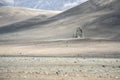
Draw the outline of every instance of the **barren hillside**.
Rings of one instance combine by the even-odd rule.
[[[1,27],[0,30],[0,35],[1,39],[0,40],[15,40],[19,41],[23,40],[25,41],[32,40],[30,41],[36,40],[40,40],[38,41],[45,40],[64,39],[79,38],[83,38],[108,39],[120,39],[120,30],[119,32],[120,26],[120,14],[119,10],[120,10],[119,6],[120,2],[119,0],[90,0],[78,6],[64,12],[53,17],[47,19],[43,21],[34,21],[34,19],[35,18],[31,19],[32,23],[30,22],[25,21],[18,23]]]
[[[47,18],[55,15],[61,12],[57,11],[54,11],[40,10],[26,8],[14,7],[6,6],[2,6],[4,7],[0,7],[0,26],[12,24],[14,23],[23,21],[34,17],[34,19],[39,19],[40,22],[40,19],[44,19],[43,20]]]

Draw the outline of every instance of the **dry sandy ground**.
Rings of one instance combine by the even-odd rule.
[[[84,40],[85,39],[81,40],[77,39],[79,40],[67,40],[45,41],[41,42],[43,41],[35,41],[29,42],[31,41],[25,41],[25,39],[22,43],[22,41],[17,42],[17,41],[0,42],[0,55],[19,55],[24,56],[22,55],[31,56],[60,56],[58,57],[62,56],[66,56],[70,57],[71,55],[71,57],[75,56],[82,57],[86,56],[87,57],[106,57],[111,58],[109,57],[114,58],[120,58],[120,41],[118,40],[92,40],[88,39]]]
[[[24,41],[19,42],[15,41],[6,41],[0,42],[0,80],[120,80],[120,41],[116,40],[89,40],[85,39],[87,40],[69,40],[49,41],[42,41],[44,42],[36,41],[31,41],[33,42],[27,41],[28,42]]]
[[[0,57],[0,80],[120,80],[120,59],[118,58],[83,58],[68,58],[50,57]]]

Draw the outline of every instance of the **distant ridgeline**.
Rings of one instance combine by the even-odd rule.
[[[66,10],[80,4],[88,0],[0,0],[0,6],[15,6],[24,7],[37,9],[52,10]]]

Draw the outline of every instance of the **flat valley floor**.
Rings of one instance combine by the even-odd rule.
[[[120,80],[120,59],[116,58],[117,59],[111,58],[77,58],[79,57],[70,58],[60,57],[62,58],[56,57],[0,57],[0,80]]]
[[[0,80],[120,80],[120,41],[108,40],[63,40],[59,41],[51,41],[41,42],[37,41],[33,42],[0,42]]]

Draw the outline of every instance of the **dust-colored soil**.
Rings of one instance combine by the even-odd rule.
[[[42,41],[44,42],[36,41],[31,41],[33,42],[27,41],[20,42],[14,41],[6,41],[0,42],[0,80],[120,80],[120,41],[118,40],[70,40],[61,40],[57,41]]]
[[[88,39],[84,40],[85,39],[81,40],[67,40],[51,41],[42,41],[44,42],[36,41],[31,41],[33,42],[27,41],[19,42],[15,41],[14,43],[14,41],[8,42],[1,42],[0,45],[0,55],[3,56],[9,56],[7,55],[12,56],[10,55],[15,56],[56,56],[61,57],[59,56],[65,57],[63,56],[71,57],[75,57],[73,56],[80,57],[100,57],[104,58],[102,57],[113,58],[120,58],[120,41],[118,40],[86,40]]]
[[[106,58],[71,58],[47,57],[0,57],[0,80],[120,80],[120,59],[108,58],[104,59]]]

